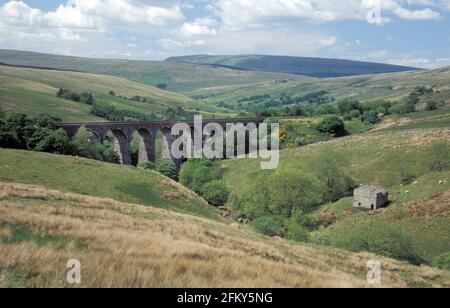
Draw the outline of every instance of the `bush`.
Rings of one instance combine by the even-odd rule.
[[[321,201],[321,188],[316,179],[307,174],[297,170],[286,170],[280,169],[275,173],[262,173],[256,177],[253,185],[249,187],[246,196],[247,200],[245,210],[245,214],[252,219],[264,216],[273,215],[285,219],[291,218],[296,211],[308,212]]]
[[[22,145],[15,132],[4,132],[0,131],[0,147],[3,148],[19,149],[22,148]]]
[[[279,223],[273,218],[269,216],[264,216],[254,220],[251,224],[251,226],[258,232],[265,235],[270,236],[277,236],[282,235],[281,229],[282,229]]]
[[[74,147],[74,154],[87,158],[102,161],[113,163],[117,163],[119,160],[117,155],[113,148],[112,142],[108,144],[104,144],[100,143],[96,137],[90,132],[86,128],[82,127],[78,131],[74,137],[72,143]]]
[[[140,169],[145,170],[155,170],[155,163],[154,163],[150,161],[146,161],[141,163],[136,166]]]
[[[441,172],[450,168],[450,144],[445,141],[435,141],[425,152],[425,160],[427,160],[428,164],[429,171],[434,172]]]
[[[46,136],[41,139],[35,146],[34,150],[42,152],[56,153],[63,154],[70,154],[73,150],[70,140],[66,132],[62,129],[54,130],[44,129],[42,130],[46,130]]]
[[[450,252],[447,253],[439,256],[433,261],[433,266],[437,267],[444,270],[450,270]]]
[[[337,104],[337,107],[341,115],[343,115],[347,113],[349,113],[354,110],[362,110],[362,108],[359,102],[355,100],[343,100]]]
[[[202,191],[202,196],[207,200],[209,204],[216,206],[224,206],[227,201],[230,193],[224,181],[222,180],[215,180],[210,182],[209,182],[204,185]]]
[[[204,159],[191,159],[184,163],[180,171],[180,183],[198,194],[202,195],[204,185],[209,182],[216,180],[220,180],[222,177],[220,173],[214,169],[213,164],[211,161]]]
[[[155,166],[155,171],[160,173],[169,178],[176,180],[178,179],[178,171],[176,166],[171,160],[167,159],[160,159],[156,161]]]
[[[350,112],[351,117],[354,118],[358,118],[361,114],[360,110],[355,110],[357,109],[353,110]]]
[[[343,120],[336,116],[328,116],[315,128],[319,131],[323,133],[328,134],[334,137],[341,137],[346,135],[345,125],[343,121]]]
[[[408,237],[399,231],[394,226],[387,222],[383,222],[379,223],[375,223],[359,226],[342,238],[335,241],[335,246],[356,252],[364,251],[408,262],[415,265],[419,265],[424,263],[424,261],[417,253],[414,247],[413,241]]]
[[[343,117],[343,120],[346,121],[351,121],[353,117],[349,114],[345,114]]]

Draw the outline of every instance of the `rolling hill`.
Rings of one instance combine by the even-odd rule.
[[[366,281],[366,262],[375,257],[383,263],[383,287],[449,286],[450,273],[426,267],[415,267],[402,262],[366,253],[355,254],[331,248],[302,244],[265,237],[256,233],[246,226],[228,222],[219,217],[216,210],[190,191],[157,173],[79,158],[14,150],[0,150],[0,287],[70,287],[65,280],[67,260],[77,258],[82,264],[82,287],[370,287]]]
[[[111,76],[65,71],[13,67],[0,65],[0,107],[5,111],[23,112],[34,115],[44,113],[61,118],[66,121],[91,121],[102,120],[90,115],[91,106],[56,97],[57,89],[64,88],[78,92],[92,92],[98,102],[111,105],[118,109],[135,111],[143,114],[160,113],[168,107],[182,107],[187,110],[199,112],[208,115],[212,113],[221,115],[225,110],[189,98],[181,94],[165,91],[121,78]],[[129,100],[134,96],[140,96],[148,99],[147,103]],[[109,95],[109,91],[114,91],[116,96]]]
[[[233,104],[252,97],[268,95],[274,98],[278,98],[282,95],[289,95],[293,97],[302,96],[311,93],[322,91],[326,91],[337,100],[348,98],[352,98],[364,101],[379,99],[395,100],[403,97],[410,93],[415,87],[420,86],[427,85],[431,86],[436,85],[442,93],[442,99],[448,100],[450,89],[448,85],[450,82],[450,68],[443,68],[434,70],[405,72],[371,75],[336,78],[313,79],[301,80],[287,80],[284,82],[263,82],[250,85],[241,85],[214,87],[199,89],[188,94],[191,96],[201,96],[205,101],[217,103],[222,102]]]
[[[185,92],[201,88],[228,85],[245,84],[284,79],[299,79],[304,77],[286,74],[255,72],[227,68],[166,61],[143,61],[121,60],[107,60],[62,56],[12,50],[0,50],[0,63],[19,66],[52,69],[69,71],[69,70],[87,73],[107,75],[115,76],[148,85],[152,86],[163,85],[168,91]]]
[[[218,167],[222,168],[228,186],[237,200],[249,195],[255,184],[256,179],[293,170],[305,176],[314,176],[316,170],[312,167],[322,163],[322,153],[333,153],[333,157],[342,157],[340,165],[353,179],[356,184],[379,183],[389,188],[393,203],[387,208],[372,214],[352,209],[352,198],[345,198],[334,204],[325,205],[317,210],[317,215],[326,214],[327,221],[331,220],[331,226],[326,225],[315,234],[322,241],[338,247],[347,248],[344,241],[352,234],[364,232],[378,233],[378,228],[384,223],[388,223],[411,238],[415,248],[422,259],[431,264],[435,258],[450,251],[450,203],[448,203],[448,194],[450,190],[450,171],[431,172],[426,168],[427,147],[434,141],[450,141],[449,125],[442,127],[438,122],[436,128],[418,129],[398,126],[396,130],[389,130],[365,133],[281,152],[280,165],[278,169],[270,172],[259,170],[259,160],[239,159],[218,163]],[[383,240],[381,232],[378,240]],[[413,179],[405,182],[407,177]]]
[[[141,170],[136,168],[104,163],[88,159],[34,152],[0,149],[0,181],[8,183],[21,183],[39,185],[50,189],[105,198],[111,198],[123,202],[134,203],[162,208],[182,213],[186,213],[220,220],[218,213],[201,198],[177,183],[155,172]]]
[[[221,56],[199,55],[192,56],[172,57],[167,59],[167,61],[208,65],[212,65],[252,71],[257,71],[296,74],[301,75],[320,78],[329,77],[339,77],[372,74],[387,73],[418,70],[416,68],[376,63],[346,60],[320,58],[300,57],[254,55]]]

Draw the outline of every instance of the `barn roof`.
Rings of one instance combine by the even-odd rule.
[[[364,196],[374,196],[380,193],[386,194],[388,191],[387,189],[380,185],[375,184],[373,185],[364,185],[356,189],[355,189],[354,193],[355,195]]]

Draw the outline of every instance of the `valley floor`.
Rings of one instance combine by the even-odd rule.
[[[371,287],[366,283],[367,260],[377,259],[382,262],[382,287],[450,286],[450,273],[426,267],[415,267],[405,263],[364,253],[356,254],[330,248],[297,244],[279,239],[268,238],[256,234],[245,226],[223,223],[146,206],[122,203],[112,200],[79,195],[23,184],[0,183],[0,287],[70,287],[66,282],[66,264],[69,259],[79,259],[82,267],[82,287]]]

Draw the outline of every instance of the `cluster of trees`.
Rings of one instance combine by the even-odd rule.
[[[270,236],[280,235],[293,240],[304,241],[308,239],[310,232],[317,228],[316,222],[311,213],[316,207],[322,204],[335,201],[349,194],[355,186],[354,182],[346,173],[344,167],[346,163],[345,159],[330,149],[319,154],[319,159],[310,159],[303,169],[280,168],[275,171],[263,171],[255,177],[254,181],[241,197],[234,195],[230,196],[230,204],[240,215],[251,220],[254,228],[258,231]]]
[[[301,98],[287,99],[294,104],[286,106],[272,105],[270,107],[258,105],[252,107],[248,107],[249,112],[256,116],[271,117],[302,116],[311,116],[329,114],[341,115],[345,121],[349,121],[353,119],[360,119],[361,121],[373,124],[379,122],[384,116],[391,115],[398,115],[402,116],[417,111],[417,105],[423,97],[433,92],[432,87],[421,86],[414,89],[406,99],[397,102],[379,101],[362,104],[357,100],[353,99],[347,99],[340,101],[336,104],[334,103],[335,99],[329,97],[327,92],[317,92],[308,94]],[[426,101],[425,110],[434,110],[438,108],[438,102],[430,99]],[[226,107],[230,107],[227,103]]]
[[[119,161],[113,147],[113,141],[109,139],[103,144],[98,141],[92,134],[85,129],[80,129],[72,141],[63,129],[56,128],[56,124],[61,120],[44,115],[36,117],[30,117],[24,114],[16,113],[10,113],[6,114],[0,113],[0,147],[7,148],[29,150],[59,154],[79,156],[97,160],[115,163]]]
[[[148,161],[142,163],[137,166],[139,169],[148,170],[152,170],[160,173],[163,175],[176,181],[178,180],[178,170],[175,164],[169,159],[161,158],[163,159],[157,159],[155,163]]]
[[[91,114],[106,119],[110,121],[117,121],[119,122],[131,120],[139,120],[143,121],[159,119],[156,115],[152,113],[143,113],[132,110],[124,109],[119,109],[112,105],[108,104],[99,103],[95,103],[92,107]]]
[[[167,120],[184,119],[193,119],[194,115],[198,114],[195,112],[187,111],[180,106],[176,107],[170,107],[166,108],[163,112],[163,118]]]
[[[222,173],[215,168],[212,161],[204,159],[190,159],[182,166],[179,177],[180,183],[205,198],[211,205],[218,206],[223,206],[227,201],[230,194],[224,181],[222,178]]]
[[[221,102],[217,105],[220,107],[224,107],[237,110],[246,110],[249,112],[257,113],[264,112],[274,112],[282,110],[285,106],[302,105],[307,105],[316,106],[330,103],[335,101],[334,97],[330,96],[328,92],[324,91],[320,91],[309,93],[303,96],[292,97],[292,96],[284,93],[279,97],[275,98],[269,95],[259,95],[239,100],[237,105],[232,105]]]
[[[80,94],[76,92],[66,89],[59,89],[57,93],[57,97],[78,102],[89,105],[94,105],[95,101],[93,94],[90,92],[83,92]]]

